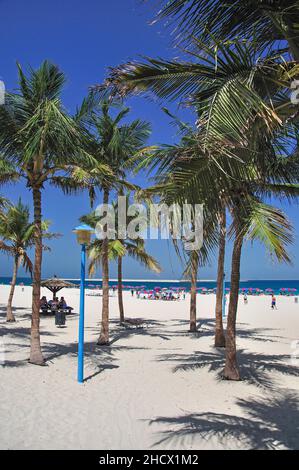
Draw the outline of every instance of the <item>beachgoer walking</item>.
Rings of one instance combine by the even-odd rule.
[[[274,294],[272,295],[271,306],[272,311],[273,309],[277,309],[276,302],[276,298]]]

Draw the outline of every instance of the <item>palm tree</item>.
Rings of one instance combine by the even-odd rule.
[[[35,238],[35,226],[30,220],[29,207],[24,205],[23,205],[20,198],[16,205],[10,205],[7,211],[0,213],[0,236],[4,239],[0,241],[0,249],[13,257],[14,261],[13,273],[7,307],[7,322],[14,322],[15,318],[12,311],[12,303],[17,277],[18,268],[22,264],[26,271],[29,271],[31,276],[33,267],[27,250],[34,246]],[[42,221],[43,238],[52,238],[58,235],[48,233],[47,230],[49,225],[49,221]],[[48,247],[42,246],[45,250]]]
[[[63,108],[60,96],[65,80],[64,74],[54,65],[45,60],[37,70],[30,69],[27,76],[18,64],[19,85],[19,93],[7,93],[4,105],[0,106],[0,148],[5,161],[12,163],[18,170],[20,176],[24,178],[33,198],[35,234],[35,252],[33,270],[32,310],[30,362],[39,365],[45,365],[40,345],[39,318],[40,287],[42,259],[42,192],[47,182],[53,185],[73,188],[75,184],[72,178],[68,178],[61,173],[67,173],[72,165],[85,167],[92,166],[93,159],[82,148],[82,133],[73,120]]]
[[[231,380],[240,380],[240,372],[238,366],[236,352],[236,320],[239,292],[240,270],[241,255],[244,238],[247,236],[252,239],[258,239],[264,243],[268,248],[271,254],[275,255],[279,261],[291,262],[285,247],[292,242],[292,234],[291,225],[283,213],[279,210],[261,202],[257,198],[240,191],[235,200],[235,204],[232,211],[234,219],[233,224],[235,235],[231,265],[231,276],[230,297],[227,321],[226,338],[226,360],[224,370],[224,378]]]
[[[298,197],[299,160],[296,154],[288,156],[289,146],[288,140],[284,149],[285,155],[277,155],[277,148],[281,153],[283,149],[282,141],[273,143],[265,129],[263,129],[263,141],[258,134],[254,141],[261,146],[254,152],[250,149],[245,149],[233,159],[225,152],[216,159],[205,151],[201,131],[187,136],[176,146],[166,146],[156,153],[156,159],[161,160],[156,179],[158,183],[157,188],[163,199],[169,202],[200,201],[206,205],[206,216],[216,219],[218,214],[223,215],[222,226],[225,227],[225,207],[229,209],[233,219],[232,231],[235,236],[232,260],[231,291],[228,316],[225,378],[236,380],[240,378],[237,364],[235,342],[235,330],[239,288],[241,252],[244,238],[260,239],[279,260],[289,262],[285,247],[291,240],[290,225],[284,215],[278,210],[262,203],[262,198],[271,196]],[[214,245],[215,234],[206,228],[206,234],[212,233],[211,242],[204,245],[208,254]],[[255,162],[257,158],[257,150],[263,154],[264,163],[258,166]],[[223,277],[223,266],[219,266],[221,277]],[[220,241],[220,245],[225,242],[224,236]],[[155,159],[152,164],[158,166]]]
[[[114,117],[111,111],[113,107],[117,107],[117,104],[102,102],[99,108],[91,106],[92,112],[89,112],[89,104],[88,99],[83,101],[82,105],[77,114],[76,119],[89,134],[89,151],[97,161],[102,162],[110,168],[111,172],[110,176],[103,177],[103,175],[96,172],[88,173],[85,175],[94,193],[98,189],[103,192],[103,202],[104,206],[108,206],[111,191],[115,190],[118,194],[124,188],[135,189],[134,185],[130,184],[125,180],[126,172],[135,166],[137,156],[141,156],[147,149],[144,145],[150,134],[150,125],[146,122],[137,119],[128,124],[122,122],[129,112],[129,108],[123,107],[117,112]],[[102,313],[101,330],[98,342],[99,346],[109,344],[109,241],[107,237],[104,237],[102,245],[102,287],[103,291],[102,304]],[[107,232],[107,227],[103,226],[103,233]],[[79,172],[81,178],[83,173]]]
[[[289,50],[295,60],[299,60],[299,8],[297,0],[279,0],[275,1],[259,0],[229,0],[225,2],[218,0],[161,0],[162,7],[157,15],[158,19],[170,18],[170,21],[175,22],[176,41],[190,43],[195,36],[204,41],[210,40],[211,36],[222,41],[231,40],[237,37],[244,39],[256,38],[261,51],[266,50],[271,47],[277,48],[280,40],[287,42]]]
[[[124,322],[125,318],[123,300],[123,287],[122,283],[123,273],[122,271],[123,259],[126,255],[134,259],[147,269],[157,273],[161,271],[160,266],[156,259],[146,252],[144,240],[140,238],[130,238],[127,233],[127,238],[118,238],[118,212],[119,208],[117,203],[113,203],[112,205],[114,209],[116,224],[115,235],[115,239],[108,242],[108,258],[111,260],[116,260],[118,269],[118,298],[120,318],[120,323]],[[96,268],[102,264],[103,248],[103,240],[97,239],[92,242],[88,249],[88,253],[90,262],[89,267],[89,274],[93,275]],[[96,216],[95,212],[82,217],[80,220],[94,228],[100,223],[100,218]],[[128,224],[133,220],[133,216],[128,216],[127,223]],[[129,196],[126,196],[126,207],[128,206],[129,200]]]
[[[196,304],[197,296],[197,279],[199,263],[199,257],[197,251],[193,251],[189,253],[188,262],[184,274],[185,277],[190,277],[190,312],[189,331],[193,333],[197,332],[197,308]]]
[[[232,180],[241,181],[250,180],[252,176],[245,165],[235,165],[237,158],[242,162],[244,153],[251,152],[251,162],[249,166],[258,165],[260,172],[266,164],[263,148],[273,142],[272,150],[265,152],[271,156],[280,151],[281,143],[276,137],[280,132],[284,135],[283,139],[289,141],[291,147],[292,138],[295,134],[291,127],[297,127],[298,110],[291,104],[288,88],[292,80],[299,73],[298,64],[286,61],[280,54],[265,56],[258,54],[258,48],[255,42],[248,44],[241,41],[222,43],[217,42],[214,47],[207,47],[200,40],[195,43],[199,51],[192,52],[193,62],[168,61],[149,59],[144,62],[124,64],[112,70],[104,86],[113,94],[127,95],[128,93],[153,91],[159,98],[176,100],[182,97],[197,109],[199,116],[197,123],[199,128],[201,151],[223,171],[221,190],[231,190]],[[180,183],[177,190],[183,192],[186,187],[190,189],[191,180],[193,189],[198,181],[192,165],[188,170],[189,161],[176,176]],[[210,183],[210,191],[216,185],[208,178],[200,184]],[[229,159],[225,161],[225,169],[221,167],[224,152]],[[218,306],[220,301],[221,290],[218,283]],[[201,171],[200,158],[197,162],[197,171]],[[296,181],[296,172],[292,181]],[[285,154],[291,154],[291,149]],[[220,205],[218,215],[222,210]]]
[[[225,259],[226,237],[226,208],[224,204],[219,214],[219,241],[217,271],[217,282],[216,297],[215,320],[215,332],[214,347],[225,347],[225,337],[223,325],[223,296],[225,295],[224,288],[224,267]]]

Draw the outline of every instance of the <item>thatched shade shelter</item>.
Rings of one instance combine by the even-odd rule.
[[[76,287],[76,285],[67,281],[60,279],[55,276],[52,278],[50,278],[41,282],[41,286],[46,288],[50,290],[53,294],[53,300],[56,296],[57,292],[64,288],[75,287]]]

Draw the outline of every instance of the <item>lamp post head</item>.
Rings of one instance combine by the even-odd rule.
[[[77,236],[77,240],[80,245],[88,245],[90,242],[91,238],[91,234],[94,233],[94,229],[93,229],[89,226],[85,224],[83,224],[81,225],[76,227],[73,231],[74,234],[75,232]]]

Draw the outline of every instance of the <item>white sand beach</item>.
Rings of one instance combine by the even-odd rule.
[[[85,353],[85,384],[76,382],[78,317],[77,313],[68,317],[66,328],[56,328],[52,316],[41,319],[42,348],[47,360],[47,367],[28,365],[30,320],[31,288],[17,286],[14,302],[17,321],[14,325],[5,323],[5,307],[9,286],[0,286],[1,307],[0,394],[0,449],[240,449],[299,449],[299,346],[295,351],[293,342],[299,339],[299,305],[291,298],[278,297],[278,310],[270,310],[270,297],[249,297],[249,304],[244,306],[241,297],[238,314],[238,349],[243,382],[226,382],[219,378],[223,364],[223,351],[213,348],[214,307],[215,295],[198,296],[199,331],[196,335],[188,333],[189,299],[171,302],[133,299],[128,291],[124,294],[126,317],[144,319],[144,327],[138,330],[121,328],[118,324],[118,312],[117,297],[110,297],[111,313],[111,345],[107,347],[96,347],[101,309],[101,297],[86,296]],[[70,289],[61,292],[78,313],[79,290]],[[43,290],[43,295],[49,296],[49,291]]]

